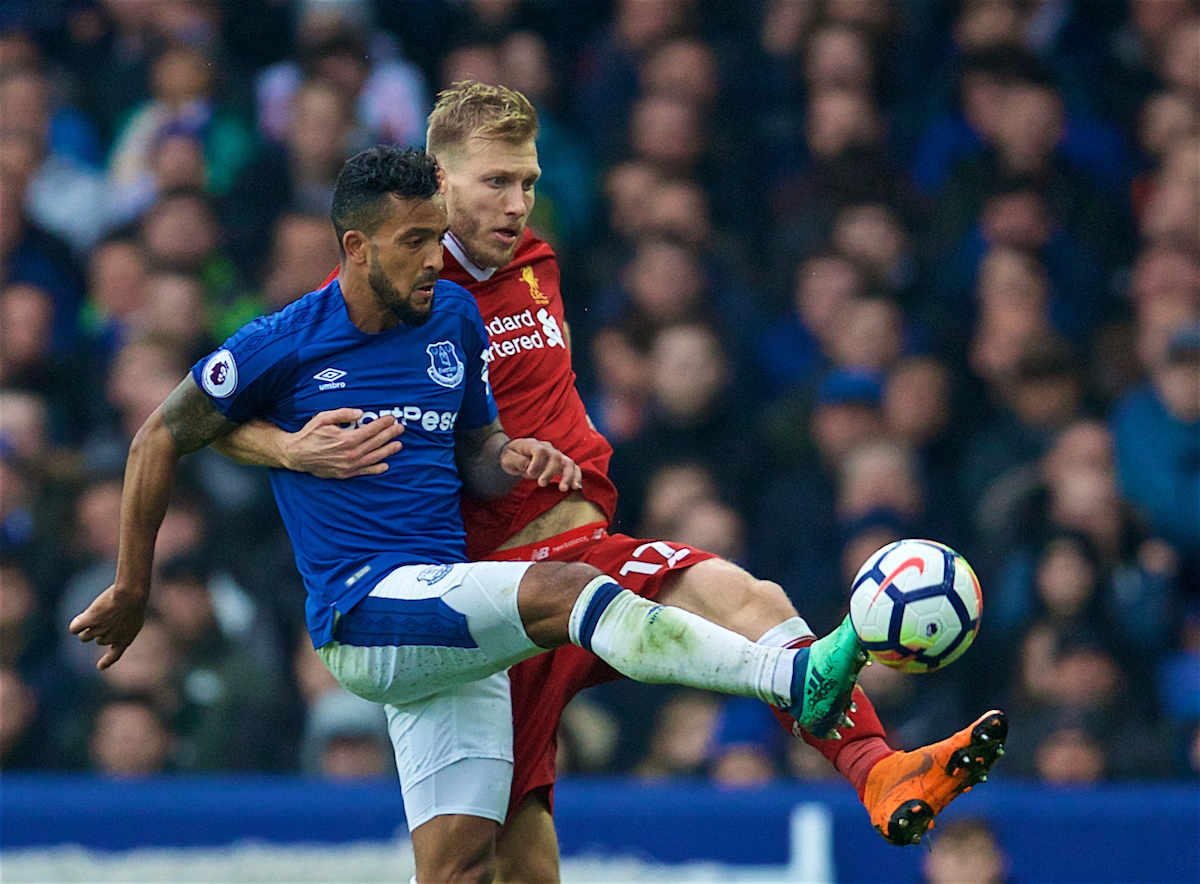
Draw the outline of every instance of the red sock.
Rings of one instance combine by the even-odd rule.
[[[799,733],[805,742],[817,749],[854,787],[862,801],[868,775],[876,763],[895,752],[885,743],[885,732],[872,704],[862,689],[856,686],[851,697],[857,711],[847,713],[855,724],[854,728],[840,728],[841,740],[820,739],[799,728],[794,729],[795,721],[791,716],[777,707],[771,707],[781,724],[789,733]],[[791,643],[788,647],[799,648],[811,644],[814,638],[808,637]]]

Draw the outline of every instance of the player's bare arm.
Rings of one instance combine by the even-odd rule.
[[[290,433],[265,420],[255,419],[238,426],[212,445],[222,454],[242,464],[280,468],[309,473],[322,478],[344,479],[381,474],[389,468],[386,460],[400,451],[403,444],[397,439],[405,427],[390,413],[360,426],[346,426],[356,423],[363,415],[363,410],[354,408],[341,408],[318,413],[296,432]]]
[[[484,499],[494,499],[509,492],[520,478],[534,480],[543,488],[557,482],[560,491],[567,492],[582,488],[582,473],[573,460],[548,443],[532,438],[511,439],[504,433],[499,420],[480,428],[456,431],[456,459],[464,485],[471,494]]]
[[[149,597],[155,540],[169,501],[176,465],[181,455],[201,449],[226,433],[235,425],[218,412],[189,375],[148,419],[133,439],[127,462],[123,490],[117,574],[114,584],[99,595],[70,625],[70,631],[84,641],[93,641],[110,648],[96,665],[103,670],[118,660],[140,631]]]

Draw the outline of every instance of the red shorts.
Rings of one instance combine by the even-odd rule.
[[[623,677],[598,657],[571,643],[521,662],[510,669],[514,723],[514,768],[509,810],[514,811],[529,794],[545,787],[552,810],[556,766],[557,736],[562,711],[579,690]],[[608,535],[604,523],[595,523],[525,546],[499,551],[484,558],[503,561],[558,561],[587,563],[616,579],[621,586],[653,600],[661,590],[668,575],[717,556],[676,543],[640,540],[623,535]]]

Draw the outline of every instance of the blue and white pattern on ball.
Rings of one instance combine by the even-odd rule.
[[[955,660],[968,649],[978,630],[983,603],[978,579],[965,559],[947,546],[930,540],[906,539],[886,545],[868,558],[856,577],[850,593],[850,618],[862,645],[877,660],[896,669],[913,672],[931,672]]]

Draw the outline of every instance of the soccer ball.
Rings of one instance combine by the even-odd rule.
[[[850,618],[861,643],[873,658],[893,668],[910,672],[929,672],[953,662],[968,649],[978,630],[983,605],[979,580],[965,559],[947,546],[930,540],[904,539],[885,546],[870,556],[855,578],[850,595]]]

